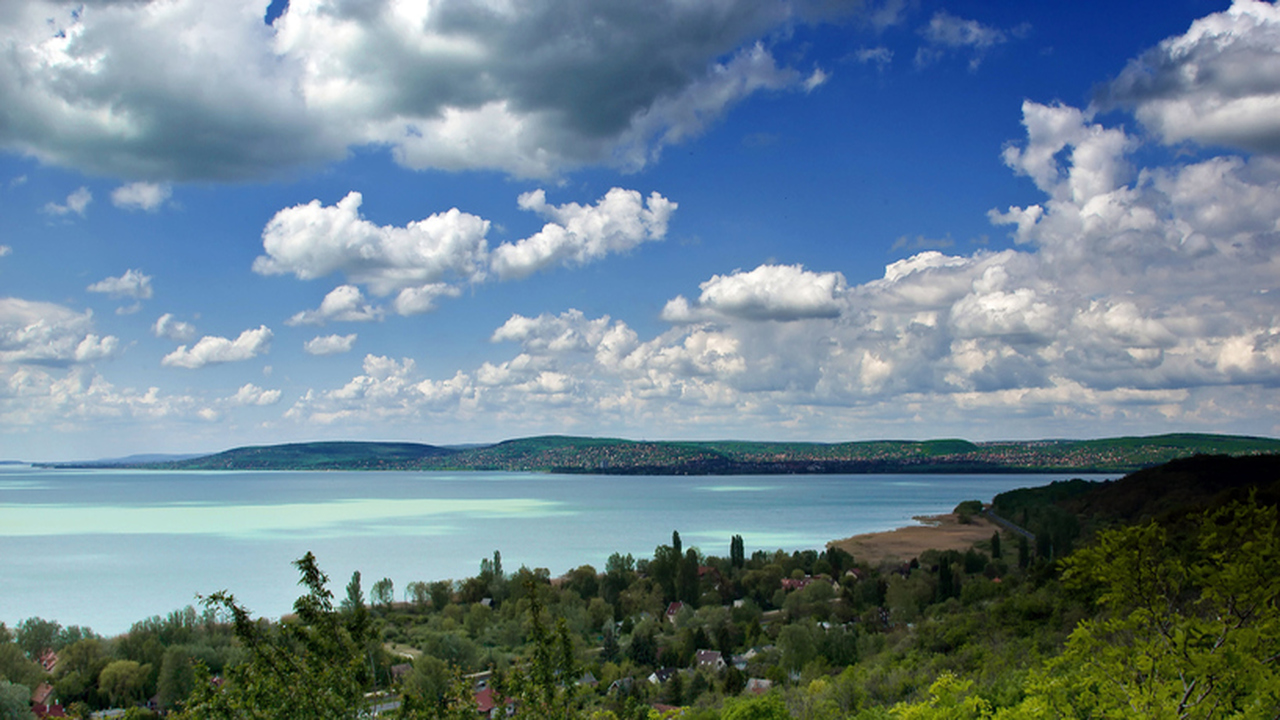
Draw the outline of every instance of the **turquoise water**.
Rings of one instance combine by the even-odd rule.
[[[614,476],[507,473],[321,472],[163,472],[56,470],[10,467],[0,470],[0,620],[10,624],[31,615],[89,627],[105,635],[123,632],[135,621],[195,603],[196,596],[227,588],[256,613],[275,617],[288,610],[298,591],[291,561],[312,550],[340,595],[353,570],[360,570],[366,589],[383,576],[393,580],[399,597],[409,582],[476,575],[480,560],[500,550],[505,568],[547,567],[555,576],[586,562],[600,568],[613,551],[647,557],[677,529],[686,547],[698,547],[708,554],[727,555],[730,536],[742,534],[748,554],[756,550],[821,548],[829,540],[911,524],[913,516],[947,512],[963,499],[988,499],[1008,489],[1046,484],[1067,475],[920,475]]]

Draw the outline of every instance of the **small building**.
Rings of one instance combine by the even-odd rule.
[[[659,685],[664,684],[678,673],[678,669],[667,667],[665,668],[660,668],[656,670],[648,676],[648,680],[651,684],[655,684]]]
[[[52,674],[56,667],[59,660],[57,653],[51,649],[46,649],[40,656],[37,661],[45,673]]]
[[[515,712],[515,700],[507,697],[505,704],[505,714],[498,711],[497,699],[491,687],[486,687],[475,693],[474,698],[476,703],[478,716],[495,720],[501,717],[511,717]]]
[[[54,689],[49,683],[40,683],[32,693],[31,704],[31,711],[38,718],[54,717],[58,718],[67,716],[63,707],[57,703],[54,697]]]
[[[697,650],[695,657],[695,663],[698,668],[707,668],[719,672],[723,671],[727,666],[721,652],[712,650]]]
[[[680,601],[675,601],[670,603],[665,613],[665,618],[673,624],[675,624],[677,616],[686,605]]]

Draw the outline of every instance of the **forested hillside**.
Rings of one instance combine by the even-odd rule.
[[[449,448],[414,443],[356,442],[318,442],[236,448],[217,454],[175,461],[146,463],[111,461],[109,466],[164,469],[305,470],[484,470],[617,474],[740,474],[857,473],[1128,472],[1199,454],[1254,455],[1280,452],[1280,439],[1194,434],[1083,440],[1054,440],[975,443],[956,439],[920,441],[871,441],[836,443],[786,442],[706,442],[638,441],[608,438],[549,436],[515,439],[491,445]],[[100,465],[63,463],[58,466]]]
[[[292,616],[273,623],[255,619],[228,594],[213,594],[204,605],[139,622],[128,634],[110,639],[34,617],[0,633],[0,699],[46,684],[49,696],[80,716],[95,708],[152,706],[181,718],[354,718],[375,708],[393,718],[465,718],[510,702],[517,717],[609,719],[679,717],[705,720],[891,718],[1275,718],[1280,711],[1280,566],[1280,455],[1251,458],[1196,457],[1106,483],[1075,481],[998,495],[990,507],[1011,526],[964,551],[927,551],[908,562],[871,566],[836,548],[786,552],[744,547],[740,536],[726,537],[724,549],[685,547],[677,531],[648,558],[614,554],[602,569],[584,565],[556,579],[543,569],[504,569],[500,551],[480,561],[478,575],[457,581],[416,581],[397,589],[389,578],[366,584],[358,572],[339,590],[310,553],[295,564],[303,590]],[[960,514],[978,521],[978,503],[965,502]],[[34,662],[57,653],[51,671]]]

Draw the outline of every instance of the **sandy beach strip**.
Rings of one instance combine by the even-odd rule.
[[[837,547],[853,555],[857,564],[865,566],[877,566],[883,563],[908,561],[927,549],[965,551],[977,541],[989,540],[997,528],[982,517],[971,517],[969,524],[961,523],[955,513],[914,518],[922,524],[899,528],[891,531],[862,534],[828,543],[828,547]]]

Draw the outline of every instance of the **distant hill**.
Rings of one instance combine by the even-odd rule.
[[[434,458],[450,456],[457,451],[425,444],[411,443],[338,441],[243,447],[211,455],[171,462],[157,463],[151,466],[169,469],[268,470],[361,470],[400,469]]]
[[[238,448],[207,456],[176,461],[124,463],[115,466],[166,469],[358,470],[486,470],[613,474],[693,474],[918,473],[1076,472],[1081,473],[1129,472],[1196,455],[1256,455],[1280,452],[1280,439],[1196,434],[1173,434],[1147,437],[1127,437],[1093,440],[1048,440],[975,443],[958,439],[919,441],[866,441],[837,443],[715,441],[639,441],[611,438],[542,436],[510,440],[496,444],[444,447],[413,443],[355,442],[320,442]]]
[[[133,467],[152,464],[177,462],[206,456],[198,453],[171,454],[147,453],[149,454],[137,454],[116,458],[106,458],[94,460],[64,463],[59,463],[60,466],[70,466],[88,468],[96,467],[107,468]]]

